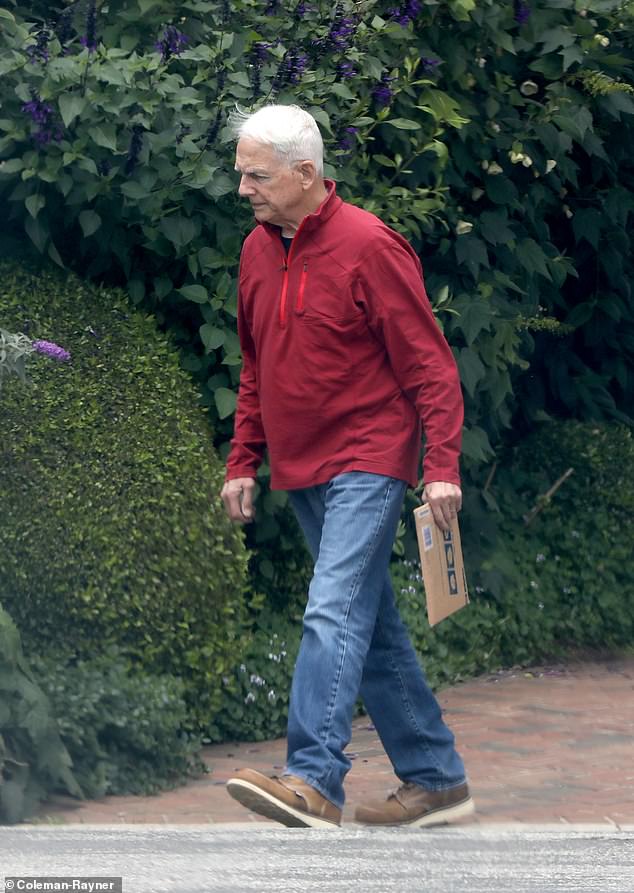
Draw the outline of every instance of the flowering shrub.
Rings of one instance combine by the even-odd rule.
[[[605,0],[596,12],[583,3],[480,0],[439,0],[433,3],[341,0],[335,4],[256,0],[232,3],[191,0],[177,18],[168,0],[120,0],[64,6],[18,0],[13,13],[0,9],[0,72],[4,87],[0,128],[0,193],[11,209],[11,227],[22,227],[39,251],[86,274],[125,286],[133,300],[170,328],[183,353],[182,365],[199,380],[222,454],[227,449],[241,360],[235,328],[237,260],[241,243],[252,224],[249,211],[237,198],[228,117],[231,110],[270,101],[299,102],[315,115],[326,138],[327,174],[337,177],[340,194],[375,212],[411,240],[423,259],[431,300],[455,353],[465,392],[464,468],[471,508],[490,511],[495,501],[485,485],[496,452],[506,436],[551,415],[624,418],[634,401],[634,332],[631,303],[633,182],[630,154],[634,116],[632,10],[618,0]],[[282,560],[290,553],[277,538],[286,513],[284,500],[266,492],[267,468],[260,477],[265,492],[255,544],[262,554],[268,541]]]
[[[11,373],[16,374],[22,381],[26,381],[25,362],[27,357],[34,353],[42,354],[59,362],[65,362],[70,360],[70,353],[52,342],[37,339],[33,341],[23,334],[12,334],[0,327],[0,391],[2,387],[3,378]]]

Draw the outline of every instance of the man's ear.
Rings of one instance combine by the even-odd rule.
[[[315,165],[312,160],[305,160],[297,163],[297,169],[300,174],[302,187],[305,190],[309,190],[318,178]]]

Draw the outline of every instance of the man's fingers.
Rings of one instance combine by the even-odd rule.
[[[243,479],[236,479],[225,482],[221,492],[221,497],[227,513],[229,517],[232,521],[244,523],[249,522],[253,519],[255,513],[253,505],[255,486],[255,479],[245,478]]]
[[[462,495],[460,487],[448,482],[432,482],[425,486],[424,498],[429,504],[436,524],[443,530],[449,530],[451,525],[462,505]]]
[[[253,499],[254,486],[244,486],[240,496],[240,509],[242,517],[247,520],[252,520],[254,516]]]

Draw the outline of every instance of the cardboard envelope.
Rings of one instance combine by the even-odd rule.
[[[414,510],[414,516],[419,548],[429,622],[431,626],[468,604],[469,600],[464,568],[458,521],[454,519],[450,531],[444,532],[435,524],[429,504],[424,504]]]

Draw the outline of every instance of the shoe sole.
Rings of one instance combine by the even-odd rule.
[[[243,780],[234,778],[227,781],[226,788],[229,794],[237,801],[250,810],[280,823],[288,827],[307,827],[321,829],[337,829],[341,827],[336,823],[295,809],[253,784]]]
[[[417,828],[448,824],[473,815],[475,811],[475,804],[471,797],[450,807],[444,807],[425,814],[418,818],[409,821],[387,822],[359,822],[365,825],[389,827],[400,826],[415,827]]]

